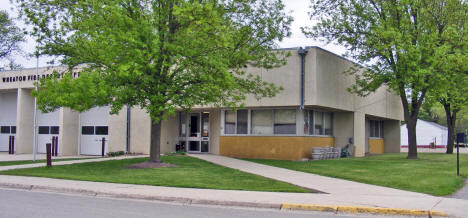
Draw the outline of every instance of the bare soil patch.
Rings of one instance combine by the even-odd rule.
[[[160,163],[155,162],[151,162],[145,161],[147,162],[143,162],[130,165],[126,166],[125,169],[139,169],[156,168],[174,167],[176,167],[178,166],[173,164],[160,162]]]

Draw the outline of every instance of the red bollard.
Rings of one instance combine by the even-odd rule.
[[[54,156],[55,152],[55,138],[56,137],[52,136],[51,151],[51,156]]]
[[[55,154],[54,154],[57,158],[58,154],[58,136],[55,136]]]
[[[47,167],[51,167],[52,166],[51,153],[51,143],[47,143],[46,145],[46,149],[47,163]]]
[[[9,154],[13,154],[15,153],[14,146],[14,136],[9,136]]]
[[[102,139],[102,157],[106,156],[105,155],[105,142],[106,140],[104,136]]]
[[[12,139],[10,135],[9,137],[9,145],[8,154],[12,154],[12,141],[11,143]]]

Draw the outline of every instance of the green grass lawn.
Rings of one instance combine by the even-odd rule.
[[[162,156],[163,162],[177,165],[177,167],[165,168],[141,169],[124,169],[126,166],[148,160],[148,158],[138,158],[119,160],[114,160],[99,162],[68,165],[36,168],[21,169],[5,171],[0,172],[0,174],[12,175],[45,177],[67,179],[130,184],[139,184],[160,186],[223,189],[281,192],[309,192],[309,191],[291,184],[270,179],[213,164],[202,160],[186,156]]]
[[[44,163],[47,161],[45,160],[38,160],[34,161],[30,160],[23,160],[19,161],[0,161],[0,166],[18,165],[31,164],[40,163]],[[62,161],[77,160],[92,159],[94,158],[64,158],[60,159],[52,159],[52,163],[55,162]]]
[[[460,155],[460,165],[461,177],[456,177],[456,155],[418,153],[418,160],[408,160],[405,152],[400,154],[386,154],[360,158],[348,158],[316,161],[302,162],[275,160],[259,160],[247,159],[247,160],[263,164],[327,176],[366,183],[429,194],[433,195],[442,196],[451,194],[463,186],[468,174],[468,154]]]

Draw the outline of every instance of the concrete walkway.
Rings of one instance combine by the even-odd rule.
[[[452,195],[450,196],[453,198],[463,199],[468,200],[468,179],[464,181],[466,182],[465,183],[463,188],[459,190],[455,193]]]
[[[379,186],[366,184],[352,181],[334,178],[307,173],[275,167],[242,160],[223,156],[207,154],[189,154],[189,156],[195,157],[203,160],[227,167],[273,179],[290,183],[299,186],[320,191],[329,194],[351,195],[352,196],[358,195],[383,196],[388,196],[423,197],[431,196],[430,195]]]
[[[9,152],[0,152],[0,162],[7,161],[16,161],[33,160],[33,155],[31,154],[17,154],[11,155],[7,153]],[[80,155],[76,155],[74,156],[65,156],[53,157],[51,158],[56,159],[81,158],[97,158],[101,156],[92,156]],[[46,159],[46,155],[44,154],[37,154],[36,156],[36,160],[44,160]]]
[[[60,161],[56,162],[52,161],[52,166],[59,165],[67,165],[79,163],[98,162],[112,160],[118,160],[131,158],[148,157],[148,155],[123,155],[125,156],[112,157],[98,158],[88,159],[76,160],[64,161]],[[0,166],[0,171],[10,170],[15,169],[30,168],[41,167],[46,166],[46,163],[35,163],[33,164],[14,165],[4,166]]]
[[[330,203],[334,204],[354,205],[378,207],[393,208],[405,208],[434,209],[439,210],[462,217],[468,217],[468,211],[465,210],[468,208],[468,200],[463,200],[441,197],[437,197],[425,194],[366,184],[307,173],[300,172],[251,162],[222,156],[207,154],[190,154],[190,156],[205,160],[213,163],[242,171],[259,175],[273,179],[286,182],[303,187],[318,190],[328,194],[308,194],[316,197],[306,199],[316,204],[326,204]]]

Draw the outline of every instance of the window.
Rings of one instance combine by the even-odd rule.
[[[260,135],[273,134],[273,110],[252,110],[251,113],[251,118],[252,128],[251,133],[253,134]]]
[[[5,134],[9,134],[10,132],[10,126],[1,126],[0,129],[0,133]]]
[[[16,126],[11,126],[11,134],[16,134]]]
[[[297,135],[297,115],[296,117],[297,109],[254,109],[250,110],[244,109],[235,112],[233,111],[223,111],[224,115],[224,134],[240,134],[263,135]],[[333,113],[329,112],[316,111],[312,110],[304,110],[304,135],[333,135]]]
[[[94,126],[82,126],[82,135],[94,135]]]
[[[39,126],[38,133],[41,134],[48,134],[50,133],[50,129],[49,126]]]
[[[225,111],[225,127],[224,125],[225,130],[225,134],[236,134],[236,126],[235,128],[236,122],[236,112],[232,111]]]
[[[209,137],[209,113],[207,112],[203,112],[202,115],[202,137]]]
[[[248,110],[238,110],[237,113],[237,134],[247,134],[248,132]]]
[[[304,111],[304,134],[307,135],[314,135],[313,130],[313,119],[314,121],[313,111],[309,110],[305,110],[307,111]]]
[[[322,112],[314,111],[314,135],[323,135],[323,114]]]
[[[186,137],[186,127],[187,115],[184,113],[180,113],[180,117],[179,121],[180,123],[179,128],[180,126],[179,132],[179,136],[182,137]]]
[[[333,113],[329,112],[325,112],[309,110],[304,111],[304,134],[309,135],[333,135]]]
[[[96,126],[95,129],[95,135],[108,135],[108,126]]]
[[[59,126],[51,126],[50,129],[50,134],[58,135],[59,133]]]
[[[324,125],[324,135],[332,135],[332,114],[330,113],[325,113],[324,111],[323,115],[324,123],[323,121]]]
[[[243,110],[231,111],[225,111],[225,134],[247,134],[248,132],[248,110],[246,109],[241,109]]]
[[[384,121],[370,120],[370,137],[383,138],[384,136],[384,131],[383,127]]]
[[[292,109],[293,110],[290,109],[286,110],[274,110],[274,118],[275,116],[274,123],[274,134],[296,134],[296,110]]]

